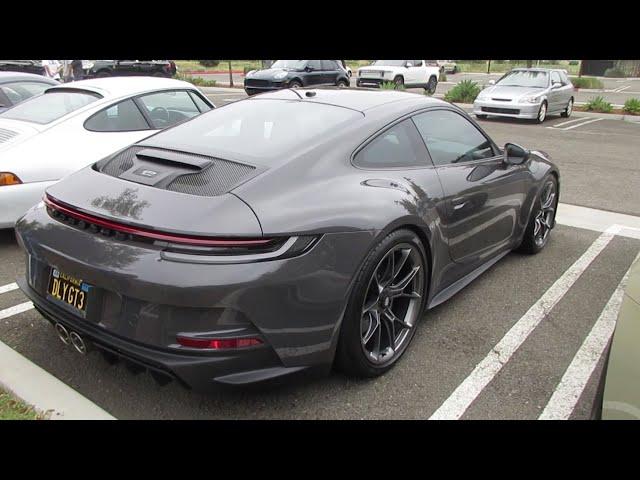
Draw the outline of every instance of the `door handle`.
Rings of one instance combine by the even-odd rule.
[[[461,201],[458,203],[455,201],[452,202],[454,211],[455,210],[459,210],[461,209],[469,203],[468,199],[463,201]]]

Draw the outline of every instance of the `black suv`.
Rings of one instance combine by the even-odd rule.
[[[255,70],[247,73],[244,82],[244,87],[247,94],[252,95],[268,91],[286,88],[294,88],[323,85],[333,85],[341,87],[348,87],[350,82],[347,72],[336,60],[278,60],[267,69]]]
[[[7,71],[27,73],[35,74],[40,75],[45,75],[45,69],[43,65],[41,60],[0,60],[0,71]]]
[[[176,66],[174,62],[169,60],[95,60],[92,67],[85,71],[85,78],[89,78],[117,76],[147,76],[172,77],[176,72]]]

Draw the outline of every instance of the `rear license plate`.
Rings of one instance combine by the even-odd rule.
[[[81,280],[64,273],[53,267],[51,270],[49,282],[47,290],[48,297],[52,299],[74,313],[78,314],[84,318],[86,315],[86,308],[89,298],[88,298],[91,290],[91,286]]]

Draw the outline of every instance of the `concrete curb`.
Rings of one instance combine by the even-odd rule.
[[[61,381],[56,378],[24,357],[2,342],[0,342],[0,387],[17,397],[25,403],[33,407],[39,412],[45,414],[48,419],[55,420],[116,420],[113,416],[108,413]]]

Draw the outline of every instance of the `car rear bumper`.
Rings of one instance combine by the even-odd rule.
[[[13,228],[17,220],[28,210],[42,200],[45,189],[56,182],[51,180],[50,182],[37,182],[6,186],[0,187],[0,229]]]
[[[478,115],[497,116],[526,119],[533,119],[537,118],[540,107],[540,104],[520,104],[513,102],[503,102],[481,101],[476,100],[473,105],[473,114]]]
[[[174,379],[189,389],[205,392],[215,389],[216,385],[244,385],[269,381],[305,370],[307,367],[284,367],[273,350],[266,345],[231,352],[227,351],[205,354],[174,352],[142,345],[109,333],[98,327],[69,313],[47,300],[30,287],[24,277],[17,281],[20,287],[44,318],[54,325],[59,322],[70,332],[75,331],[94,348],[103,352],[110,360],[115,359],[125,362],[132,371],[148,371],[160,384]]]
[[[332,364],[340,325],[355,274],[374,237],[373,232],[325,233],[310,250],[295,257],[246,263],[210,263],[204,255],[169,255],[161,247],[107,237],[51,218],[44,207],[31,209],[16,225],[17,241],[27,253],[27,283],[22,282],[25,292],[51,322],[57,321],[85,335],[95,343],[145,365],[165,372],[195,389],[202,389],[214,383],[250,383],[312,367],[327,368]],[[86,309],[86,319],[47,299],[47,287],[52,267],[82,280],[93,288]],[[234,350],[199,350],[178,345],[177,335],[213,338],[257,337],[262,345]]]

